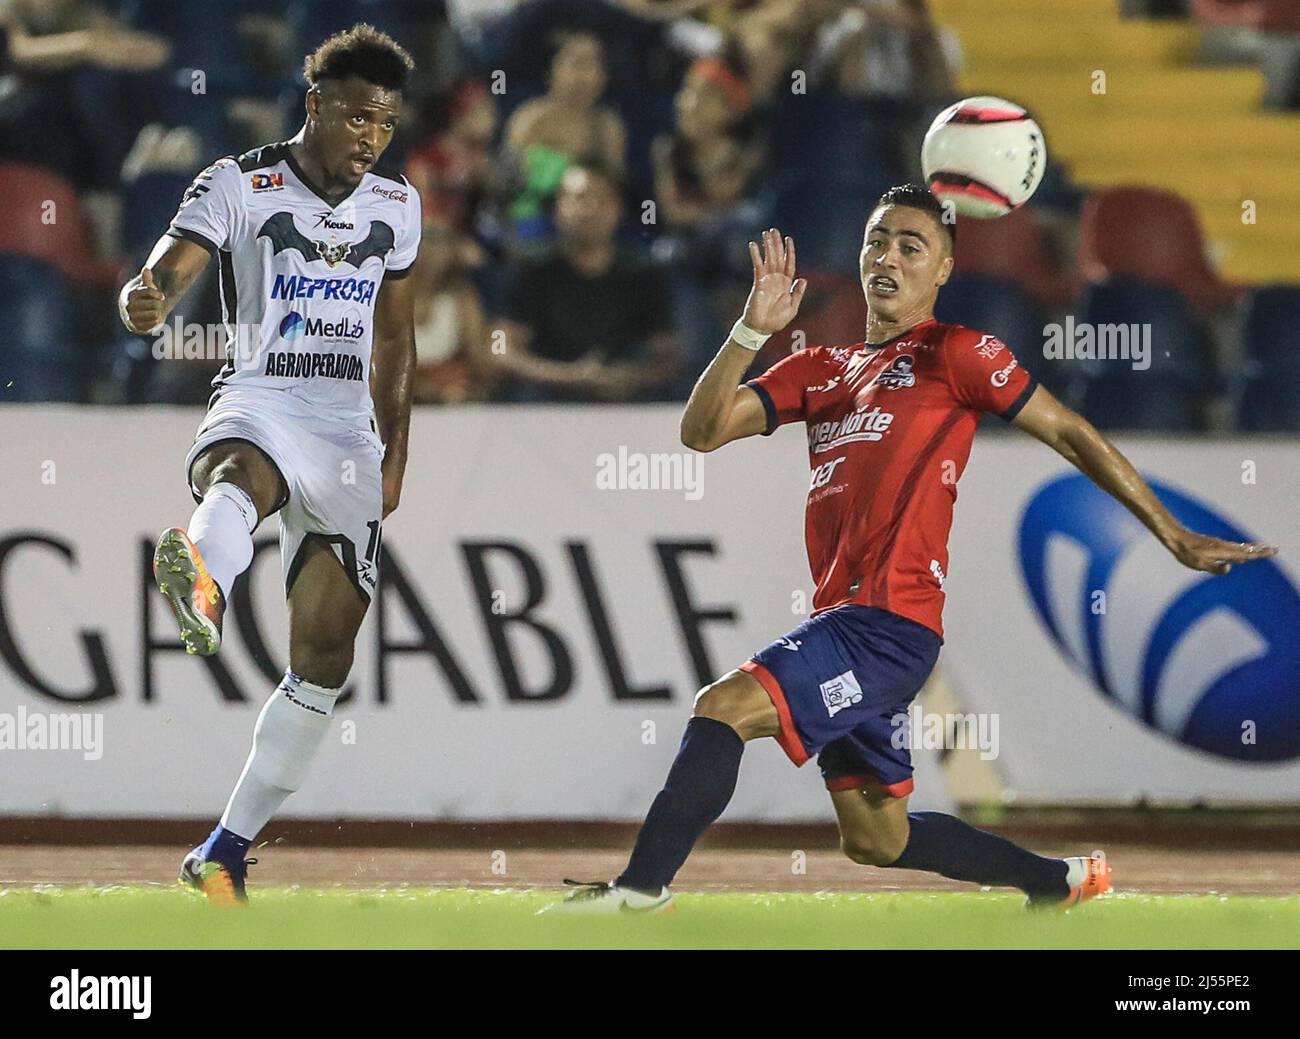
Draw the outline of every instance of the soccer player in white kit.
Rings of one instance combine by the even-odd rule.
[[[395,41],[365,24],[329,37],[306,61],[306,121],[294,139],[219,160],[197,176],[141,272],[122,289],[119,308],[128,329],[143,333],[159,327],[213,255],[218,256],[228,359],[185,465],[197,507],[186,529],[172,528],[160,537],[153,566],[159,587],[173,607],[187,651],[208,656],[219,649],[226,594],[253,557],[252,532],[262,520],[277,511],[290,623],[290,668],[257,719],[251,752],[218,826],[182,863],[181,878],[219,904],[245,901],[246,850],[288,795],[302,785],[353,661],[354,641],[377,583],[381,522],[398,504],[405,465],[415,353],[411,288],[405,279],[417,257],[421,224],[419,196],[404,177],[376,166],[396,129],[412,60]]]

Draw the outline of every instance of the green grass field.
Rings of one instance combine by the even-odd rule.
[[[538,891],[399,888],[366,890],[261,888],[250,911],[217,911],[184,889],[141,887],[11,889],[0,891],[0,948],[528,948],[798,948],[867,949],[960,948],[1300,948],[1300,898],[1115,895],[1064,913],[1025,913],[1020,895],[995,893],[747,894],[680,894],[677,914],[659,917],[577,918],[535,914],[557,896]]]

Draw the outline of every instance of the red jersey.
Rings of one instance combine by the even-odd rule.
[[[942,636],[943,584],[948,566],[947,546],[958,479],[964,470],[981,413],[991,410],[1009,421],[1023,408],[1037,383],[995,336],[930,319],[884,344],[809,348],[789,355],[748,385],[756,391],[767,411],[767,436],[783,423],[802,420],[806,425],[812,475],[806,511],[806,545],[815,586],[814,613],[850,602],[885,609],[925,625]]]

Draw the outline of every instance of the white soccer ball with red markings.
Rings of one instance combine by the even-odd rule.
[[[1047,156],[1042,130],[1023,108],[1001,98],[984,96],[965,99],[947,108],[934,120],[925,136],[922,148],[922,168],[931,192],[963,216],[985,219],[1002,216],[1027,202],[1042,180]]]

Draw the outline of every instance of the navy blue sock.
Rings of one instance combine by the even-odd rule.
[[[678,752],[662,790],[655,799],[637,838],[626,869],[615,881],[617,885],[656,892],[670,883],[703,832],[723,813],[734,791],[744,744],[738,734],[727,724],[710,718],[692,717],[688,723]]]
[[[227,865],[242,863],[251,842],[218,824],[201,848],[201,854],[205,860]]]
[[[952,879],[975,882],[983,885],[1016,887],[1033,896],[1066,896],[1069,890],[1065,882],[1067,867],[1063,860],[1041,857],[1001,837],[979,830],[952,816],[936,812],[909,813],[910,833],[908,842],[902,854],[890,867],[930,871]]]

